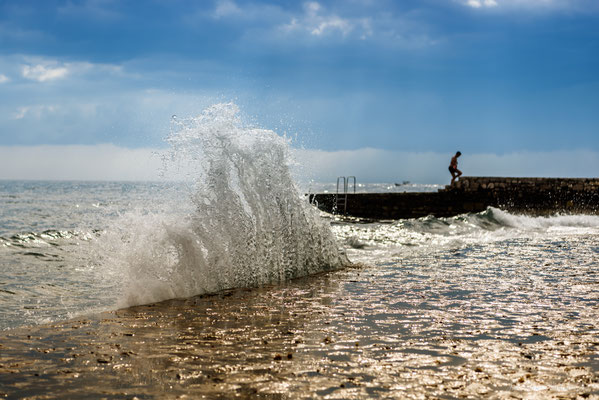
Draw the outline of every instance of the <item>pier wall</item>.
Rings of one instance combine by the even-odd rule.
[[[311,199],[318,208],[324,211],[371,219],[392,219],[415,218],[431,215],[438,217],[448,217],[470,212],[480,212],[490,206],[516,213],[535,215],[548,215],[557,213],[578,214],[599,214],[599,179],[591,178],[519,178],[497,177],[463,177],[453,185],[435,192],[405,193],[351,193],[347,195],[346,207],[337,207],[337,194],[320,194],[310,195]]]

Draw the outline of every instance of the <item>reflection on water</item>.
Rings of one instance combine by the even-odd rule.
[[[66,393],[117,397],[126,395],[153,398],[176,398],[183,395],[216,398],[377,398],[597,398],[599,394],[599,281],[596,270],[599,243],[598,236],[559,234],[540,237],[504,238],[483,246],[467,242],[436,247],[408,246],[402,257],[379,265],[362,266],[294,281],[281,286],[231,292],[127,309],[92,319],[58,325],[50,331],[14,332],[3,343],[1,385],[8,394]],[[33,370],[47,370],[35,378]],[[44,354],[40,360],[31,354]]]

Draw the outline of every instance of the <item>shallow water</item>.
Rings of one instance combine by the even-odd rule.
[[[12,331],[1,343],[0,385],[7,395],[92,396],[111,398],[179,398],[189,396],[285,399],[334,398],[429,398],[566,399],[599,398],[599,336],[597,282],[588,276],[589,265],[580,265],[575,259],[597,245],[597,238],[585,238],[568,248],[569,255],[541,258],[537,253],[555,245],[555,241],[537,240],[518,244],[534,255],[528,263],[515,262],[511,250],[514,240],[496,242],[497,253],[490,257],[477,255],[478,249],[440,249],[421,261],[422,253],[409,255],[403,262],[360,266],[259,288],[228,291],[218,294],[137,307],[45,327]],[[491,260],[501,253],[506,267],[498,268]]]
[[[184,190],[184,186],[172,184],[114,182],[0,181],[0,306],[2,310],[0,329],[6,329],[68,318],[89,311],[102,311],[115,306],[119,289],[118,282],[105,278],[111,271],[98,265],[97,258],[102,249],[96,241],[110,227],[122,220],[124,215],[136,214],[141,218],[151,215],[183,215],[187,211],[175,203],[170,207],[168,199]]]
[[[126,309],[112,314],[23,330],[8,330],[0,348],[0,385],[7,395],[86,394],[117,398],[132,395],[149,398],[175,398],[181,395],[206,394],[210,397],[273,398],[426,398],[599,398],[599,218],[592,216],[525,217],[490,209],[483,213],[440,219],[434,218],[366,223],[320,214],[355,267],[267,286]],[[0,299],[3,309],[2,322],[6,328],[63,319],[115,307],[119,285],[98,271],[102,263],[88,263],[105,247],[97,245],[106,234],[97,221],[120,221],[126,210],[114,211],[106,220],[65,206],[72,198],[64,183],[36,183],[52,193],[67,193],[50,214],[58,221],[60,209],[68,212],[70,227],[3,235],[1,253],[2,271]],[[161,210],[154,200],[134,213],[149,218]],[[152,184],[136,184],[134,194],[157,190]],[[105,191],[123,194],[122,184],[110,183]],[[126,200],[107,202],[104,207],[127,208]],[[79,208],[96,208],[78,199]],[[98,379],[108,383],[98,388]]]
[[[418,277],[439,278],[427,289],[433,293],[449,289],[460,291],[467,287],[478,287],[474,295],[494,297],[493,304],[508,296],[513,302],[522,288],[533,290],[542,302],[555,301],[574,307],[597,299],[598,280],[597,272],[599,217],[582,215],[545,217],[516,216],[495,209],[483,213],[442,219],[428,218],[363,224],[358,221],[342,220],[322,214],[324,219],[330,224],[341,248],[353,262],[379,267],[389,275],[380,285],[418,283]],[[180,202],[172,206],[168,199],[186,194],[186,185],[165,185],[144,183],[7,182],[2,182],[0,195],[3,213],[0,228],[0,301],[3,311],[0,327],[4,329],[67,318],[92,310],[104,310],[116,307],[122,289],[111,275],[115,271],[96,261],[107,247],[101,238],[112,225],[127,223],[139,227],[142,221],[151,221],[146,230],[159,229],[167,214],[176,219],[182,218],[193,209]],[[446,276],[458,277],[461,287],[445,288]],[[581,293],[587,293],[586,300],[576,297]],[[405,275],[409,270],[413,271],[415,278]]]

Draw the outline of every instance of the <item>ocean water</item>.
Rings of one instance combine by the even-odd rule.
[[[468,297],[481,313],[507,314],[510,319],[526,308],[528,317],[549,318],[544,312],[555,311],[557,320],[571,316],[583,325],[599,320],[599,217],[590,215],[518,216],[496,209],[449,218],[428,218],[368,223],[322,214],[307,202],[305,192],[335,191],[335,183],[297,184],[290,172],[291,159],[288,141],[273,132],[246,126],[237,118],[238,111],[232,103],[211,107],[196,118],[174,121],[168,140],[172,152],[165,160],[165,177],[174,170],[187,179],[177,183],[111,182],[0,181],[0,330],[67,319],[84,314],[235,288],[286,282],[301,276],[346,268],[350,264],[376,268],[378,279],[362,287],[356,297],[392,296],[394,291],[421,293],[446,299],[449,307],[457,307]],[[357,191],[432,191],[442,186],[394,182],[358,185]]]
[[[559,215],[548,217],[519,216],[491,208],[482,213],[446,218],[433,218],[363,223],[319,213],[302,198],[301,189],[293,194],[298,207],[306,208],[323,224],[307,225],[305,229],[329,229],[334,241],[317,245],[333,247],[315,255],[295,254],[309,249],[302,240],[288,233],[287,239],[299,241],[295,246],[275,238],[287,227],[274,225],[276,235],[262,238],[264,248],[256,245],[257,236],[244,231],[242,237],[230,237],[229,229],[241,230],[242,222],[229,214],[203,219],[213,225],[197,228],[199,211],[194,205],[194,193],[189,185],[177,183],[2,181],[0,187],[0,330],[60,320],[91,312],[217,291],[227,288],[257,285],[288,280],[294,277],[342,267],[346,256],[351,262],[375,266],[397,278],[396,286],[418,285],[418,276],[439,276],[437,286],[427,288],[432,291],[453,290],[486,292],[492,301],[523,286],[536,288],[539,301],[548,304],[555,301],[583,309],[599,318],[599,216]],[[279,212],[280,203],[276,215],[292,215],[291,207]],[[237,279],[224,279],[222,275],[234,271]],[[404,273],[408,269],[414,275],[407,281]],[[240,268],[250,273],[240,278]],[[283,252],[294,253],[288,257],[280,257]],[[275,223],[292,224],[292,219]],[[246,260],[235,260],[235,253]]]

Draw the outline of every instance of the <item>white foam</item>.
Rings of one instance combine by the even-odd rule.
[[[526,216],[514,214],[494,208],[490,208],[484,212],[475,214],[466,214],[450,218],[427,217],[418,219],[400,220],[393,223],[381,224],[340,224],[333,227],[337,236],[342,239],[349,257],[352,261],[368,263],[386,262],[399,259],[408,254],[427,254],[432,251],[463,248],[482,245],[486,248],[492,248],[495,242],[529,240],[537,241],[552,240],[575,236],[599,234],[599,216],[583,215]]]
[[[581,233],[586,233],[589,231],[583,228],[599,229],[599,216],[593,215],[566,215],[538,216],[516,215],[508,212],[493,208],[491,210],[495,219],[503,225],[521,230],[533,231],[566,228],[574,228],[568,230],[574,232],[579,229]]]

